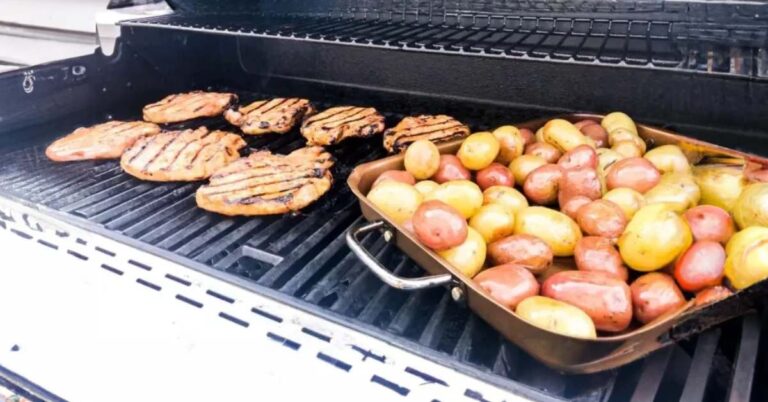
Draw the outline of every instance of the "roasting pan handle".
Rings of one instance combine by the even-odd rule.
[[[366,250],[358,240],[358,236],[373,231],[378,230],[387,226],[384,221],[377,221],[369,223],[361,221],[352,226],[346,233],[346,241],[349,247],[352,251],[363,264],[380,279],[388,285],[395,288],[403,290],[414,290],[425,289],[449,284],[452,280],[451,274],[441,274],[417,278],[406,278],[400,277],[392,273],[379,263],[371,253]]]

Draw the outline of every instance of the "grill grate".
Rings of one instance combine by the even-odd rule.
[[[444,288],[410,293],[386,287],[351,256],[341,235],[360,215],[354,198],[344,183],[354,165],[383,156],[379,138],[350,140],[331,150],[338,162],[334,168],[335,186],[326,196],[302,213],[282,217],[226,218],[196,208],[194,200],[195,183],[145,183],[122,173],[116,160],[54,164],[44,157],[45,144],[27,145],[1,153],[5,163],[0,168],[2,190],[23,199],[73,215],[93,224],[138,240],[150,247],[167,250],[181,258],[200,262],[312,304],[346,320],[374,329],[387,338],[415,342],[423,348],[438,352],[444,364],[481,371],[489,380],[504,385],[513,381],[536,390],[541,399],[574,399],[593,401],[675,400],[683,395],[694,400],[750,399],[754,376],[767,371],[764,357],[756,360],[757,350],[767,344],[760,320],[755,317],[738,320],[694,340],[681,343],[621,369],[591,375],[565,376],[543,366],[506,340],[470,311],[452,302]],[[380,261],[400,275],[412,278],[424,272],[378,234],[371,234],[361,240]],[[492,123],[517,119],[515,111],[486,108],[479,112],[464,105],[462,114],[448,107],[445,111],[481,129]],[[295,131],[284,136],[248,137],[250,149],[266,147],[279,152],[288,152],[303,145],[303,139]],[[765,391],[756,383],[753,401],[765,396]],[[403,116],[396,113],[385,113],[390,124]],[[256,98],[255,93],[241,93],[244,102]],[[410,113],[432,105],[411,105]],[[223,127],[220,120],[210,127]],[[703,392],[699,384],[709,384]],[[33,138],[45,138],[42,132]]]

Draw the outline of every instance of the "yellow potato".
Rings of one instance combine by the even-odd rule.
[[[524,140],[519,131],[515,126],[507,125],[496,128],[492,133],[500,143],[500,149],[496,159],[496,161],[502,164],[507,165],[514,159],[523,154],[525,144]]]
[[[472,217],[483,204],[483,194],[479,187],[474,182],[467,180],[453,180],[441,184],[433,191],[426,195],[425,200],[438,200],[444,202],[458,210],[465,219]]]
[[[740,229],[743,229],[752,226],[768,226],[768,183],[754,183],[745,187],[734,205],[732,213],[734,220]]]
[[[662,175],[658,184],[644,194],[646,205],[661,203],[668,203],[675,206],[674,210],[681,213],[686,210],[698,205],[701,195],[700,189],[691,175],[687,173],[678,173],[673,172]]]
[[[645,205],[645,200],[644,195],[631,188],[620,187],[609,191],[602,197],[605,200],[611,201],[620,207],[629,221],[639,209]]]
[[[644,272],[652,271],[662,268],[673,261],[692,244],[692,233],[684,219],[674,211],[674,205],[661,203],[660,204],[646,205],[637,211],[626,227],[624,232],[618,241],[619,250],[623,261],[633,269]]]
[[[535,138],[536,142],[545,142],[544,137],[544,128],[542,125],[535,133]]]
[[[585,135],[576,127],[571,123],[563,119],[554,119],[547,122],[543,129],[543,137],[544,141],[556,147],[560,152],[564,153],[580,145],[590,144]]]
[[[529,206],[528,202],[524,195],[514,188],[505,186],[492,186],[483,191],[483,204],[498,204],[503,206],[511,212],[515,214],[522,209]]]
[[[415,179],[420,180],[427,179],[433,176],[437,171],[439,167],[440,157],[439,151],[435,144],[428,140],[418,140],[409,145],[405,153],[404,160],[405,170],[413,175]]]
[[[431,180],[424,180],[417,182],[414,186],[424,197],[439,187],[438,183]]]
[[[459,149],[457,155],[463,166],[471,170],[480,170],[490,165],[496,158],[500,149],[500,144],[496,137],[491,132],[478,132],[469,136],[464,140]]]
[[[367,197],[371,202],[375,206],[382,211],[384,215],[388,217],[397,224],[401,224],[410,219],[423,200],[423,196],[414,186],[404,183],[391,180],[387,180],[382,182],[369,191]]]
[[[613,144],[611,148],[613,151],[621,155],[622,159],[626,158],[639,157],[643,156],[641,148],[637,146],[635,142],[628,140],[624,141],[620,141]]]
[[[747,287],[768,277],[768,228],[757,226],[751,226],[734,234],[728,242],[726,248],[727,258],[725,264],[725,275],[733,286],[737,289],[741,289]]]
[[[477,230],[484,239],[487,244],[512,234],[514,231],[515,213],[511,211],[503,206],[498,204],[489,204],[481,207],[472,217],[469,222],[469,226]]]
[[[610,166],[622,159],[624,159],[623,155],[611,149],[607,148],[598,148],[596,151],[598,158],[598,172],[601,172],[604,176]]]
[[[550,298],[542,296],[530,296],[520,302],[517,306],[515,311],[517,315],[531,324],[549,331],[563,335],[572,337],[592,339],[596,338],[596,330],[592,319],[582,310],[572,305]]]
[[[743,172],[742,166],[715,165],[701,165],[694,166],[692,170],[694,178],[700,189],[701,195],[700,203],[703,204],[717,206],[731,212],[744,188],[748,184]]]
[[[638,132],[637,128],[633,120],[629,116],[624,113],[620,112],[612,112],[607,115],[602,119],[601,124],[602,126],[609,134],[613,131],[617,129],[623,129],[627,130],[637,136]]]
[[[677,172],[678,173],[691,173],[691,164],[678,145],[662,145],[647,152],[643,157],[650,161],[661,173]]]
[[[515,179],[517,185],[522,187],[528,174],[537,168],[548,163],[543,157],[530,154],[526,155],[522,155],[511,162],[509,167]]]
[[[579,226],[568,216],[558,211],[544,207],[535,206],[525,208],[519,211],[515,218],[515,234],[526,234],[533,235],[541,239],[550,246],[555,256],[564,257],[573,255],[575,246],[582,236]]]
[[[468,277],[472,278],[481,270],[485,261],[486,253],[486,244],[482,236],[474,229],[469,226],[467,236],[463,243],[455,247],[437,253],[452,266]]]

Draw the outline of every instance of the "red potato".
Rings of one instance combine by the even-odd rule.
[[[426,246],[437,251],[443,251],[459,245],[463,243],[467,237],[467,223],[459,211],[444,202],[436,200],[432,200],[421,203],[412,217],[414,232],[418,240]]]
[[[470,171],[462,165],[458,157],[454,155],[445,154],[440,156],[439,166],[437,172],[432,177],[433,180],[441,184],[448,181],[459,180],[471,180],[472,177]]]
[[[539,156],[546,160],[548,164],[549,163],[553,164],[557,162],[562,155],[562,154],[557,148],[550,144],[543,142],[537,142],[526,146],[524,154],[534,155]]]
[[[586,168],[597,169],[597,155],[594,149],[588,145],[580,145],[567,152],[558,160],[557,164],[564,170],[572,170]]]
[[[491,165],[479,171],[476,176],[476,181],[480,188],[483,190],[493,186],[504,186],[513,187],[515,183],[513,173],[505,166],[498,163],[492,163]]]
[[[712,287],[706,288],[700,291],[696,294],[694,302],[695,306],[700,306],[708,304],[722,300],[732,295],[733,293],[731,290],[723,286],[714,286]]]
[[[641,323],[646,324],[667,313],[683,306],[686,302],[682,293],[670,275],[657,272],[652,272],[638,277],[630,286],[632,294],[632,301],[634,308],[634,316]]]
[[[587,236],[580,239],[575,246],[574,257],[578,270],[585,271],[602,272],[608,274],[626,282],[628,278],[628,269],[624,266],[620,255],[612,243],[608,238],[593,236]]]
[[[561,203],[575,196],[584,196],[593,201],[602,197],[602,188],[599,176],[595,169],[583,168],[584,169],[571,170],[565,171],[562,179],[560,183],[560,193],[557,197]]]
[[[519,234],[506,237],[502,239],[490,243],[488,247],[488,256],[492,265],[499,265],[513,263],[524,267],[535,274],[542,272],[553,262],[553,253],[550,247],[542,240],[536,236],[525,234]]]
[[[510,309],[514,310],[519,302],[528,297],[537,295],[539,291],[540,286],[531,272],[521,266],[514,264],[505,264],[486,269],[477,274],[473,279],[482,289],[488,292],[493,299]]]
[[[761,169],[759,170],[749,170],[745,172],[746,179],[752,182],[768,182],[768,169]]]
[[[688,210],[682,215],[690,227],[695,241],[699,241],[710,240],[725,244],[735,232],[735,228],[734,223],[729,213],[722,208],[710,205],[699,205]]]
[[[523,192],[531,202],[541,205],[546,205],[553,204],[557,199],[559,186],[563,175],[562,169],[558,166],[554,164],[548,164],[537,168],[530,173],[526,178],[523,187]]]
[[[625,159],[619,160],[608,169],[606,177],[606,184],[609,190],[616,188],[623,187],[631,188],[641,193],[645,193],[656,185],[660,180],[661,176],[659,171],[651,162],[644,158],[640,157],[633,157]]]
[[[535,142],[535,137],[533,131],[529,129],[525,128],[519,128],[519,133],[523,139],[526,146]]]
[[[402,170],[389,170],[380,174],[374,182],[372,188],[378,184],[385,180],[391,180],[400,182],[411,185],[414,185],[416,182],[415,178],[411,174],[406,171]]]
[[[588,119],[585,119],[574,123],[574,126],[580,130],[584,127],[591,125],[599,125],[596,121]]]
[[[724,276],[724,267],[726,256],[725,250],[720,243],[713,241],[697,241],[687,250],[680,256],[675,264],[674,275],[677,282],[682,289],[689,292],[696,292],[708,287],[716,286],[721,284]]]
[[[581,309],[587,313],[593,321],[597,329],[608,332],[617,332],[625,330],[630,324],[632,317],[632,299],[629,286],[620,279],[601,272],[579,271],[563,271],[550,276],[543,284],[541,290],[541,295],[565,302]]]
[[[576,220],[582,230],[587,234],[593,236],[599,236],[609,238],[618,238],[623,232],[627,224],[627,219],[622,209],[617,205],[610,201],[600,199],[591,202],[581,207],[578,211]]]
[[[595,143],[595,147],[599,148],[608,146],[609,142],[609,137],[607,132],[601,125],[597,124],[592,124],[581,127],[580,130],[584,135],[592,139]]]
[[[581,207],[592,202],[592,199],[584,196],[576,195],[578,196],[573,196],[567,199],[562,199],[559,196],[559,203],[562,212],[568,216],[575,221],[577,218],[578,212]],[[563,190],[559,194],[564,194]]]

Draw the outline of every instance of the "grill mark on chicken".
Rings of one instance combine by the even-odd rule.
[[[178,159],[189,146],[197,141],[203,141],[213,133],[209,131],[199,138],[195,138],[191,139],[185,143],[173,157],[168,165],[162,168],[164,170],[170,170],[174,166],[175,166]]]
[[[326,110],[304,121],[301,130],[302,134],[308,141],[308,145],[332,145],[351,137],[366,137],[379,133],[384,130],[384,117],[373,108],[342,106]]]
[[[155,124],[141,121],[126,122],[120,121],[111,121],[92,126],[78,128],[64,137],[58,139],[47,147],[45,153],[48,158],[55,161],[70,161],[118,158],[129,148],[143,137],[155,135],[160,132],[160,127]]]
[[[449,116],[443,115],[432,116],[428,115],[422,115],[414,117],[406,117],[394,127],[389,129],[384,133],[383,144],[385,148],[390,152],[401,151],[411,143],[422,139],[426,139],[435,143],[439,143],[444,142],[469,135],[469,128],[460,122]]]
[[[263,215],[284,213],[301,209],[312,203],[325,193],[331,187],[332,177],[329,170],[333,163],[331,156],[320,147],[310,147],[297,150],[288,155],[278,155],[265,151],[257,152],[229,164],[211,176],[210,183],[199,188],[196,194],[196,202],[201,208],[227,215]]]
[[[315,109],[307,99],[297,98],[275,98],[273,99],[256,101],[237,110],[231,109],[226,111],[224,115],[225,119],[234,125],[239,126],[245,134],[287,133],[302,119],[315,113]]]
[[[237,95],[230,93],[225,93],[195,91],[186,93],[170,95],[152,104],[146,105],[143,109],[144,120],[159,123],[174,123],[201,117],[212,117],[220,115],[228,108],[237,102]]]

